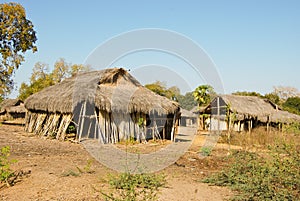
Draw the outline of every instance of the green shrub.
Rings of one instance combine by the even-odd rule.
[[[130,201],[143,200],[156,200],[157,198],[158,189],[166,185],[166,181],[164,175],[146,174],[137,174],[123,173],[117,176],[110,176],[109,183],[114,191],[108,195],[108,194],[102,192],[106,200]]]
[[[200,153],[204,156],[208,156],[211,155],[212,149],[211,147],[203,147],[200,149]]]
[[[0,182],[6,182],[6,183],[8,186],[12,184],[9,182],[9,178],[13,176],[14,176],[14,174],[12,170],[10,169],[10,165],[15,162],[17,161],[15,160],[11,160],[9,159],[10,151],[10,147],[8,146],[4,146],[6,147],[2,147],[0,151]]]
[[[300,200],[300,156],[300,150],[296,148],[293,144],[279,143],[277,145],[269,147],[269,153],[259,154],[242,151],[234,151],[229,158],[234,161],[230,166],[221,172],[211,176],[205,179],[204,182],[210,183],[221,186],[229,186],[239,193],[232,199],[237,200]]]

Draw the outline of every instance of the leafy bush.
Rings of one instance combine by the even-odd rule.
[[[166,185],[166,181],[164,176],[160,175],[150,174],[137,174],[123,173],[117,176],[111,176],[109,180],[109,184],[114,190],[114,192],[109,194],[102,193],[105,197],[106,200],[125,201],[148,200],[156,200],[157,198],[158,189]]]
[[[294,144],[289,144],[282,142],[284,143],[278,143],[274,146],[269,146],[269,153],[259,154],[242,151],[234,151],[229,160],[235,161],[229,167],[221,172],[211,176],[205,179],[204,182],[210,183],[221,186],[229,186],[238,192],[237,196],[234,197],[234,200],[300,200],[300,156],[300,151]]]
[[[15,162],[16,162],[15,160],[11,160],[9,159],[10,151],[10,147],[8,146],[4,146],[6,147],[2,147],[0,151],[0,182],[6,182],[6,183],[8,186],[11,185],[9,181],[9,178],[13,176],[14,176],[14,174],[12,170],[10,169],[10,165]]]
[[[286,125],[283,126],[283,131],[290,134],[294,134],[299,135],[300,133],[300,123],[296,122],[293,122],[293,123]]]
[[[212,149],[211,147],[203,147],[200,149],[200,153],[204,156],[208,156],[211,155]]]

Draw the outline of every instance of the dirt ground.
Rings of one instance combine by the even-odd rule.
[[[11,147],[11,158],[18,161],[11,166],[13,170],[20,174],[14,186],[8,188],[5,184],[0,184],[0,200],[87,200],[104,200],[103,196],[100,192],[109,192],[108,175],[116,173],[92,158],[82,145],[66,141],[64,142],[48,139],[44,139],[29,133],[24,132],[22,126],[0,125],[0,148],[7,145]],[[225,164],[224,157],[227,153],[226,146],[222,145],[218,145],[213,151],[210,157],[200,158],[198,152],[204,139],[204,135],[197,135],[191,148],[174,164],[159,172],[167,175],[167,187],[160,189],[159,201],[193,200],[206,201],[213,201],[226,200],[234,194],[227,188],[212,186],[200,182],[204,177],[212,173],[220,170]]]

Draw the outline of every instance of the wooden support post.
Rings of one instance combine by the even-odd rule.
[[[251,133],[251,120],[249,120],[248,123],[248,132]]]

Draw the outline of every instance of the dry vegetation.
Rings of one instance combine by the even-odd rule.
[[[199,133],[190,148],[176,163],[157,173],[155,177],[145,175],[137,177],[132,175],[119,174],[105,167],[91,157],[80,144],[40,138],[34,135],[23,132],[21,127],[2,125],[0,132],[0,147],[9,146],[11,150],[10,159],[17,159],[16,163],[11,163],[11,169],[16,176],[11,187],[7,187],[6,182],[2,183],[0,190],[0,200],[113,200],[117,198],[123,201],[127,195],[128,200],[147,200],[157,198],[164,201],[171,200],[226,200],[230,199],[251,200],[273,199],[286,200],[299,199],[299,182],[299,135],[276,132],[267,133],[264,129],[257,129],[250,133],[236,133],[232,135],[230,150],[227,141],[226,135],[222,136],[214,149],[207,151],[207,157],[201,158],[199,154],[204,151],[201,147],[205,138],[206,133]],[[169,143],[150,142],[147,144],[121,143],[116,146],[127,151],[145,153],[159,149]],[[202,181],[227,187],[210,186]],[[247,184],[245,188],[241,181]],[[229,178],[223,175],[232,175]],[[248,177],[253,182],[247,181]],[[274,184],[280,182],[280,186]],[[234,191],[235,197],[230,189]],[[294,185],[286,185],[290,183]]]

